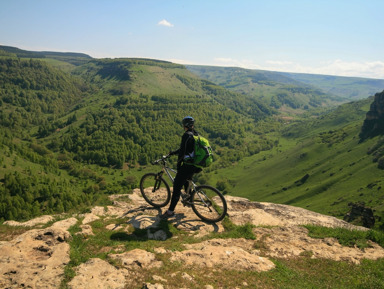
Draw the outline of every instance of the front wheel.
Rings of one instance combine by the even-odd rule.
[[[224,196],[215,188],[207,185],[197,186],[195,191],[192,194],[192,208],[196,215],[203,220],[209,222],[217,222],[222,220],[225,216],[227,212],[227,204]]]
[[[166,182],[161,175],[154,173],[147,173],[141,178],[140,185],[140,190],[142,195],[147,202],[151,205],[155,207],[163,207],[165,206],[170,202],[171,194],[169,186]]]

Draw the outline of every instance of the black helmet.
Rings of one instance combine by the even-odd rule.
[[[194,124],[194,118],[190,116],[187,116],[183,118],[182,123],[184,127],[186,127],[191,128]]]

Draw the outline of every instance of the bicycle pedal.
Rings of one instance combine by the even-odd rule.
[[[191,203],[187,200],[182,199],[184,200],[181,201],[184,207],[190,207],[191,205]]]

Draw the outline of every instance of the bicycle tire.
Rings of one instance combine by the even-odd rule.
[[[140,190],[143,197],[150,205],[160,208],[165,206],[169,203],[171,196],[170,188],[166,181],[162,177],[155,173],[147,173],[141,178],[140,183]]]
[[[191,206],[196,215],[201,219],[208,222],[213,223],[220,221],[224,218],[227,213],[227,204],[225,199],[223,195],[215,188],[211,186],[207,185],[201,185],[203,186],[198,186],[191,196],[192,202]]]

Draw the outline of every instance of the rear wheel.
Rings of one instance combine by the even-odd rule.
[[[140,190],[142,195],[147,202],[151,205],[155,207],[163,207],[168,204],[170,200],[171,194],[169,186],[163,178],[159,175],[155,173],[149,173],[144,175],[141,179],[140,184]]]
[[[195,191],[192,195],[192,208],[196,215],[203,220],[209,222],[217,222],[223,219],[227,212],[227,204],[224,196],[215,188],[207,185],[197,186]]]

